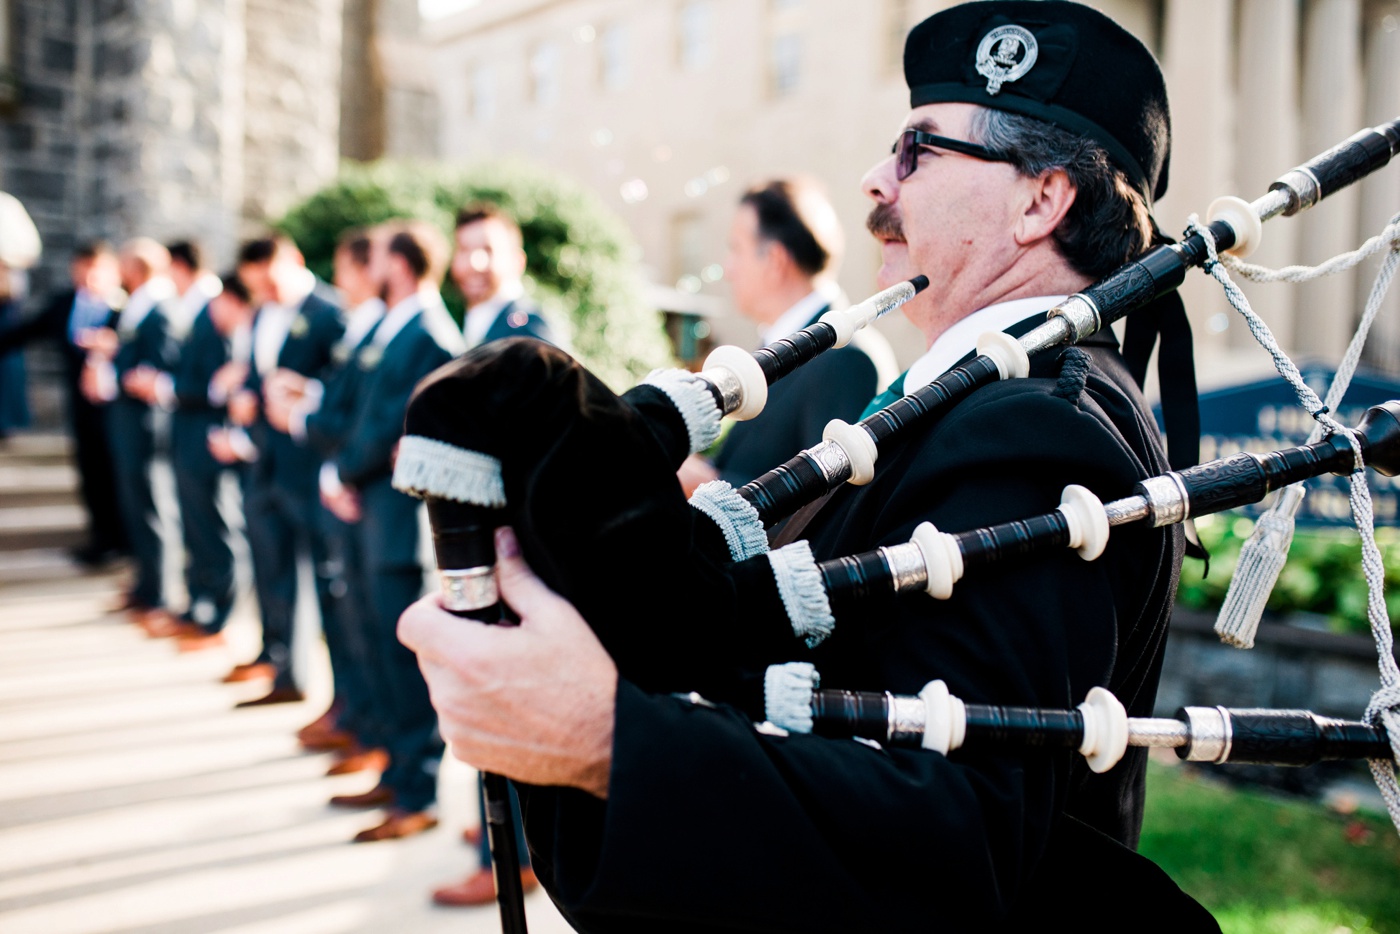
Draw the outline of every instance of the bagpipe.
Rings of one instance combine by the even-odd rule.
[[[927,280],[903,283],[755,354],[721,347],[698,374],[662,370],[620,396],[561,351],[529,340],[482,345],[422,381],[408,405],[393,486],[426,500],[446,610],[486,623],[510,623],[494,584],[493,528],[513,525],[526,560],[544,582],[574,604],[616,662],[620,674],[648,692],[699,694],[735,705],[754,718],[801,728],[803,696],[816,731],[950,751],[965,743],[997,742],[1078,747],[1106,769],[1131,745],[1176,745],[1194,756],[1233,729],[1225,754],[1257,756],[1274,735],[1287,747],[1310,728],[1320,735],[1319,755],[1391,756],[1383,734],[1289,712],[1220,711],[1219,716],[1186,712],[1183,728],[1118,715],[1101,696],[1077,712],[948,703],[937,708],[893,695],[816,691],[814,668],[787,691],[786,715],[770,711],[774,664],[791,660],[797,639],[819,641],[834,625],[833,607],[845,616],[877,588],[947,594],[966,570],[1003,559],[1071,546],[1089,559],[1103,551],[1112,526],[1146,519],[1156,526],[1258,500],[1280,486],[1330,471],[1351,472],[1360,459],[1390,475],[1400,469],[1400,402],[1373,409],[1354,433],[1336,434],[1317,444],[1263,455],[1245,455],[1141,480],[1138,490],[1107,505],[1083,488],[1070,491],[1060,509],[1042,516],[951,534],[920,527],[911,542],[817,564],[804,542],[769,552],[767,527],[844,484],[870,483],[881,450],[933,425],[967,397],[995,382],[1027,377],[1032,366],[1178,288],[1188,268],[1212,264],[1218,250],[1245,254],[1258,243],[1265,220],[1297,213],[1387,164],[1400,148],[1400,119],[1362,132],[1280,177],[1259,200],[1219,199],[1205,228],[1147,253],[1048,311],[1045,321],[1020,338],[984,334],[972,358],[858,423],[831,422],[822,442],[738,490],[717,480],[685,500],[674,473],[685,457],[714,443],[723,416],[752,417],[761,409],[767,385],[917,294]],[[1039,738],[1019,725],[1052,723]],[[927,744],[934,722],[949,741]]]

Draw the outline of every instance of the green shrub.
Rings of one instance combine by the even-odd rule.
[[[637,263],[639,252],[627,228],[591,191],[550,171],[512,162],[459,167],[436,164],[381,163],[345,165],[337,179],[287,212],[274,226],[295,239],[315,273],[329,279],[335,243],[345,229],[410,216],[434,223],[450,236],[456,209],[473,201],[495,201],[520,222],[527,258],[526,287],[559,331],[567,338],[575,355],[615,389],[627,389],[654,367],[667,365],[672,360],[659,312],[645,306]],[[461,316],[462,298],[448,277],[442,290],[451,310]]]
[[[1333,631],[1370,634],[1367,612],[1368,589],[1362,570],[1360,541],[1355,528],[1297,528],[1287,561],[1266,606],[1274,613],[1306,612],[1324,615]],[[1253,520],[1229,513],[1198,518],[1196,527],[1210,556],[1209,576],[1202,579],[1200,563],[1188,560],[1183,568],[1177,599],[1180,606],[1214,612],[1221,606],[1236,569],[1240,549],[1253,530]],[[1394,527],[1376,528],[1377,541],[1386,569],[1386,597],[1388,613],[1393,621],[1400,612],[1400,536]]]

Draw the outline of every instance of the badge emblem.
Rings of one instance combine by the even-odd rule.
[[[1016,81],[1025,75],[1035,63],[1038,55],[1038,45],[1033,34],[1028,30],[1018,25],[1004,25],[991,30],[981,41],[977,50],[976,71],[988,79],[986,89],[988,94],[994,96],[999,93],[1003,84]]]

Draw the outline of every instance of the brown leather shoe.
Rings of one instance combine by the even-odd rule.
[[[361,747],[354,747],[343,754],[329,768],[326,773],[327,777],[354,773],[361,771],[371,771],[382,772],[387,769],[390,759],[386,750],[379,748],[365,749]]]
[[[307,739],[327,733],[336,732],[339,713],[336,704],[333,705],[313,721],[300,729],[296,734],[299,741],[304,743]]]
[[[481,844],[483,837],[483,831],[481,827],[477,826],[463,828],[462,837],[464,843],[475,848]]]
[[[408,837],[436,827],[438,823],[437,817],[426,811],[411,812],[396,808],[391,808],[385,820],[378,825],[355,834],[353,842],[360,843]]]
[[[223,683],[238,683],[251,680],[270,679],[276,677],[276,668],[269,662],[253,662],[237,665],[222,679]]]
[[[176,644],[177,652],[188,653],[226,646],[226,640],[222,632],[214,633],[209,633],[202,631],[194,633],[176,635]]]
[[[300,745],[309,752],[329,752],[338,751],[347,752],[358,749],[357,742],[355,736],[347,731],[335,730],[330,730],[314,733],[308,733],[304,729],[299,735]]]
[[[364,793],[352,795],[337,795],[332,797],[329,802],[330,806],[351,809],[364,809],[391,806],[395,797],[392,789],[381,783]]]
[[[274,688],[266,694],[258,698],[237,702],[234,709],[259,707],[287,703],[295,703],[305,701],[305,694],[296,688]]]
[[[460,883],[435,890],[432,895],[433,902],[438,905],[450,907],[470,907],[487,905],[495,902],[496,898],[495,884],[493,874],[490,870],[479,870]],[[521,870],[521,882],[523,891],[527,893],[540,886],[538,880],[532,869],[526,868]]]
[[[148,637],[155,638],[164,638],[202,634],[202,630],[196,625],[182,621],[165,610],[152,610],[142,615],[140,625]]]

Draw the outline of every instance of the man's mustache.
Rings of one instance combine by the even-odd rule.
[[[867,217],[866,225],[869,232],[877,238],[883,240],[895,240],[903,242],[905,239],[900,218],[896,210],[889,204],[880,203],[875,205]]]

